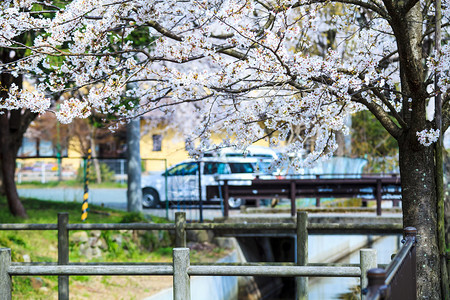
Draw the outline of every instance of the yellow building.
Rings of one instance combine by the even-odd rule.
[[[166,161],[168,167],[189,158],[189,154],[186,150],[186,144],[184,138],[179,133],[172,129],[168,130],[163,129],[155,129],[146,134],[142,128],[141,135],[140,149],[141,157],[145,170],[150,172],[164,170],[164,165]],[[218,135],[212,135],[212,142],[219,144],[222,138]],[[268,142],[262,140],[254,144],[260,146],[268,146]]]
[[[45,181],[57,180],[58,163],[57,142],[56,133],[49,134],[49,130],[38,124],[33,127],[33,134],[28,134],[24,140],[18,156],[17,173],[19,182],[33,180],[40,181],[45,175]],[[145,121],[141,121],[141,131],[140,150],[143,169],[145,173],[160,171],[189,158],[184,137],[173,129],[169,129],[161,127],[148,130]],[[71,126],[77,127],[76,131],[66,129],[65,142],[61,147],[61,165],[64,179],[73,179],[83,167],[83,159],[86,155],[89,137],[92,133],[87,124],[72,124]],[[113,133],[108,130],[96,131],[95,150],[92,154],[100,159],[100,162],[105,163],[117,174],[126,174],[125,162],[126,158],[126,130],[122,129]],[[52,115],[39,121],[53,128],[57,127],[56,120]],[[221,143],[221,137],[217,135],[213,137],[213,143]],[[260,141],[257,145],[268,146],[268,142]]]

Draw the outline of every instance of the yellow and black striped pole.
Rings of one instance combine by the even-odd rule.
[[[85,170],[84,193],[83,197],[82,210],[81,220],[84,222],[87,218],[88,212],[88,205],[89,191],[88,187],[89,183],[89,176],[91,160],[91,148],[89,148],[88,151],[88,155],[85,164],[86,169]]]

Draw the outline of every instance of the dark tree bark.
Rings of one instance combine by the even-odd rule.
[[[37,115],[28,110],[11,110],[13,111],[2,110],[0,116],[0,148],[1,174],[4,191],[10,212],[15,216],[26,218],[27,216],[25,209],[19,198],[15,182],[15,168],[17,153],[22,143],[23,136],[30,123],[35,119]],[[8,98],[8,91],[13,83],[22,89],[22,76],[15,77],[8,73],[2,73],[0,76],[1,91],[0,89],[0,100]],[[0,49],[0,60],[3,62],[8,62],[14,59],[17,59],[17,55],[12,57],[7,49]]]
[[[416,227],[418,231],[417,264],[417,275],[418,299],[441,299],[440,290],[441,282],[440,260],[439,256],[437,232],[436,195],[434,150],[433,147],[425,147],[418,144],[416,135],[412,133],[407,133],[399,139],[399,143],[400,165],[402,184],[403,225]]]
[[[3,182],[3,176],[1,171],[0,174],[0,195],[4,196],[6,195]],[[2,164],[0,159],[0,161],[0,168],[1,170],[1,166]]]
[[[442,180],[436,176],[437,165],[434,146],[427,147],[420,144],[416,133],[425,129],[434,128],[434,124],[426,120],[426,103],[430,96],[427,92],[425,83],[426,71],[424,62],[422,29],[423,19],[420,3],[413,1],[409,3],[384,0],[385,6],[390,17],[389,22],[392,27],[397,43],[401,83],[401,90],[403,95],[400,128],[392,124],[389,117],[379,111],[371,110],[390,133],[396,138],[399,148],[399,161],[402,185],[403,225],[416,227],[418,231],[417,262],[417,293],[418,299],[442,299],[443,285],[449,283],[443,281],[441,275],[446,274],[446,270],[441,269],[441,262],[437,221],[437,180]]]

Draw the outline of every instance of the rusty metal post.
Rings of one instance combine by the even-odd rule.
[[[11,264],[11,249],[7,248],[0,248],[0,299],[5,300],[11,300],[12,298],[12,294],[11,296],[12,291],[11,286],[12,288],[11,281],[11,277],[8,272],[8,270]]]
[[[411,251],[411,266],[412,266],[409,273],[410,273],[411,279],[412,277],[410,284],[411,288],[413,291],[417,291],[417,283],[416,264],[417,266],[416,259],[416,247],[412,247],[414,248]],[[407,239],[413,239],[416,243],[417,241],[417,229],[414,227],[406,227],[404,230],[404,238]],[[413,297],[416,296],[417,299],[417,294],[414,294]]]
[[[386,289],[385,282],[386,276],[386,272],[384,269],[378,268],[372,268],[374,269],[370,269],[367,273],[368,282],[366,299],[383,299]]]
[[[58,234],[58,265],[68,265],[69,261],[69,242],[68,231],[67,226],[69,221],[69,217],[68,213],[58,213],[58,221],[57,225],[58,231],[57,236]],[[63,276],[58,276],[58,300],[69,300],[69,276],[65,275]]]
[[[417,234],[417,229],[414,227],[407,227],[405,228],[404,229],[404,236],[405,240],[407,238],[414,238],[414,240],[416,240]]]
[[[295,181],[291,181],[290,186],[290,191],[291,209],[291,216],[294,217],[296,212],[296,202],[295,204],[296,198],[296,185]]]
[[[176,212],[175,215],[175,228],[176,226],[175,233],[175,247],[178,248],[185,248],[186,246],[186,213],[184,212]]]
[[[377,209],[376,207],[377,214],[379,217],[382,213],[381,206],[382,195],[381,192],[382,188],[382,184],[381,179],[377,179],[376,191],[376,195]]]
[[[224,217],[227,218],[228,218],[229,214],[229,194],[228,181],[226,180],[224,180],[224,186],[223,184],[224,190]]]
[[[308,222],[308,214],[302,211],[297,213],[297,265],[302,266],[307,266],[308,262],[308,232],[307,228]],[[297,289],[296,294],[296,300],[308,300],[308,277],[296,277],[296,285]]]

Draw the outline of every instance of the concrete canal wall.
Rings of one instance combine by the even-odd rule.
[[[308,261],[311,263],[328,263],[335,262],[340,259],[361,248],[365,247],[370,241],[373,238],[369,236],[351,235],[310,235],[308,238]]]

